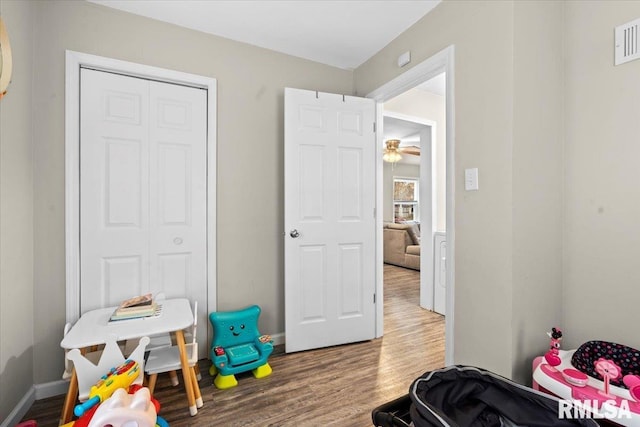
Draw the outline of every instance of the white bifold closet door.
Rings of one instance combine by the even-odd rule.
[[[96,308],[116,305],[122,300],[138,294],[163,292],[167,298],[182,297],[197,301],[205,314],[207,305],[207,146],[207,94],[206,90],[82,68],[81,72],[80,141],[80,313]],[[200,347],[206,352],[206,336]]]

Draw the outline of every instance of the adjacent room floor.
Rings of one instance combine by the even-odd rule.
[[[202,376],[200,386],[205,404],[195,417],[190,417],[186,405],[186,398],[181,389],[172,387],[166,374],[159,377],[155,395],[162,406],[160,413],[173,427],[219,426],[372,426],[371,411],[376,407],[406,393],[413,379],[427,371],[444,366],[444,317],[419,308],[419,272],[384,264],[385,282],[385,333],[383,338],[365,342],[291,354],[283,354],[281,349],[269,359],[274,373],[269,377],[257,380],[250,375],[237,375],[239,386],[225,391],[214,388],[208,372],[209,360],[200,361]],[[36,402],[24,419],[35,419],[40,427],[57,427],[64,396],[59,396]]]

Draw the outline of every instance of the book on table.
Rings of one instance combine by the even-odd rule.
[[[113,313],[110,318],[111,321],[147,317],[157,314],[159,310],[159,305],[151,299],[151,294],[136,297],[123,301],[116,309]]]
[[[147,294],[133,297],[122,301],[118,308],[129,308],[145,306],[151,305],[153,302],[152,293]]]

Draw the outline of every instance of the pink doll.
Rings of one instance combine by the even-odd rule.
[[[559,355],[560,342],[562,339],[562,331],[554,327],[551,332],[547,332],[547,335],[551,338],[550,347],[549,351],[544,356],[547,363],[552,366],[558,366],[561,362]]]

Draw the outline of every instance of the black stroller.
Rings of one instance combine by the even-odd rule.
[[[377,427],[563,427],[575,426],[597,427],[595,420],[582,418],[569,419],[561,416],[564,412],[559,409],[560,401],[556,398],[516,383],[484,369],[467,366],[453,366],[425,373],[412,383],[408,394],[378,407],[372,412],[373,424]]]

